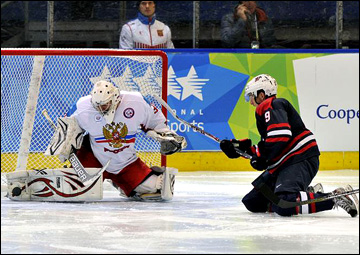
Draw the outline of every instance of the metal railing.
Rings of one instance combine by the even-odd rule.
[[[277,35],[283,39],[289,33],[286,31],[291,31],[292,40],[303,40],[304,37],[319,37],[320,31],[324,38],[329,38],[333,36],[334,44],[334,48],[339,49],[343,48],[344,36],[344,5],[343,1],[336,1],[336,10],[333,16],[335,17],[335,27],[333,32],[332,29],[311,28],[301,32],[302,28],[281,27],[276,31]],[[199,1],[186,2],[192,6],[192,21],[191,19],[192,26],[186,27],[173,27],[172,30],[176,32],[178,38],[186,38],[186,40],[191,40],[191,47],[189,43],[187,48],[200,48],[200,41],[206,41],[210,33],[209,28],[202,26],[201,7],[206,4]],[[81,25],[74,22],[76,26],[68,24],[66,28],[65,22],[55,21],[55,14],[62,11],[55,8],[56,1],[47,1],[46,34],[46,47],[53,47],[57,38],[59,31],[73,31],[68,28],[71,26],[75,27]],[[128,10],[133,8],[127,4],[127,1],[119,1],[118,13],[119,19],[112,22],[103,22],[108,29],[104,38],[109,41],[110,47],[115,47],[116,43],[116,35],[118,38],[120,30],[118,31],[127,19]],[[24,0],[24,28],[25,40],[40,40],[37,33],[33,33],[30,29],[37,25],[40,31],[45,32],[40,28],[42,24],[34,22],[29,23],[29,2]],[[2,10],[8,7],[17,1],[6,1],[1,4]],[[212,27],[212,34],[218,35],[220,30],[218,23]],[[354,37],[358,41],[358,28],[350,31],[350,35],[357,33]],[[8,33],[11,37],[11,32],[2,27],[2,33]],[[2,43],[2,47],[16,47],[16,45],[7,45]],[[85,41],[92,35],[84,36]],[[95,24],[89,23],[87,29]],[[113,30],[111,35],[109,34],[111,29]],[[216,40],[221,39],[217,35]],[[73,40],[80,40],[80,38],[76,38]],[[214,40],[214,37],[207,40]],[[208,6],[210,1],[207,1]],[[101,20],[96,23],[101,23]],[[100,31],[104,28],[99,28]],[[296,30],[300,31],[298,34]],[[191,32],[187,30],[192,30]]]

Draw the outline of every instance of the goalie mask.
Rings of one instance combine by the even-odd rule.
[[[250,98],[252,95],[255,99],[258,95],[258,91],[259,93],[262,89],[267,97],[273,96],[277,94],[277,83],[275,79],[269,75],[265,74],[262,74],[255,77],[249,82],[247,84],[245,88],[245,98],[246,102],[250,102]]]
[[[115,87],[112,83],[105,81],[99,81],[94,84],[94,88],[91,92],[91,102],[93,106],[96,110],[100,112],[105,119],[107,123],[111,123],[113,121],[115,114],[116,109],[120,101],[120,93],[119,89]]]

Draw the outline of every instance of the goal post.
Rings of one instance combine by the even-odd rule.
[[[55,157],[47,157],[43,155],[54,131],[42,115],[42,111],[46,109],[54,122],[59,117],[64,116],[80,97],[88,95],[96,82],[105,79],[111,82],[122,90],[131,91],[139,91],[147,101],[153,104],[167,116],[166,110],[153,97],[154,93],[167,101],[167,71],[168,61],[167,56],[163,51],[147,50],[83,49],[5,49],[1,48],[1,163],[2,183],[5,182],[4,174],[15,170],[57,168],[65,166]],[[166,157],[160,154],[160,143],[148,137],[139,129],[136,138],[135,147],[140,158],[150,166],[166,166]],[[70,166],[68,161],[66,166]]]

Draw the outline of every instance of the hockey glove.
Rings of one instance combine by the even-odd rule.
[[[245,139],[239,140],[233,139],[231,140],[222,140],[220,143],[220,147],[223,152],[230,158],[238,158],[241,156],[240,154],[236,152],[235,148],[236,148],[244,152],[249,152],[250,148],[252,143],[250,139]]]
[[[56,129],[52,138],[45,152],[45,156],[57,156],[62,163],[66,161],[74,150],[80,149],[84,138],[82,128],[78,124],[76,118],[72,116],[73,117],[62,117],[58,118]]]
[[[170,155],[180,151],[186,148],[187,147],[187,143],[185,138],[176,134],[176,133],[172,131],[162,132],[158,132],[154,130],[149,130],[146,134],[147,134],[147,136],[151,137],[160,142],[160,153],[163,155]]]
[[[185,138],[181,136],[173,136],[173,139],[171,139],[160,141],[161,148],[160,149],[160,153],[163,155],[170,155],[180,151],[184,148],[185,148],[187,143],[186,142]]]
[[[251,166],[255,169],[260,171],[264,170],[268,167],[268,163],[266,159],[260,156],[261,157],[259,157],[255,155],[251,158],[250,162]]]

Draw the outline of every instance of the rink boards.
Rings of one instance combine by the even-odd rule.
[[[229,159],[221,152],[180,152],[167,157],[167,166],[178,168],[181,171],[249,171],[253,170],[250,165],[248,160],[242,158],[236,159]],[[320,170],[352,169],[359,169],[359,152],[322,152],[320,158]],[[54,161],[50,161],[41,153],[31,153],[28,162],[29,169],[32,169],[41,162],[44,168],[59,168],[64,167],[64,165],[70,166],[69,163],[65,164],[58,163],[58,165],[54,165]],[[1,159],[13,163],[8,165],[14,166],[11,168],[1,169],[2,172],[11,172],[15,170],[17,159],[17,154],[13,153],[5,153],[1,155]],[[44,162],[49,162],[47,166]]]
[[[261,73],[269,73],[278,80],[279,88],[279,97],[285,97],[299,111],[307,127],[315,134],[321,151],[320,164],[320,170],[347,169],[359,169],[359,108],[358,85],[359,81],[358,52],[350,51],[294,52],[268,51],[264,50],[254,51],[221,51],[217,52],[207,51],[196,51],[182,52],[178,50],[167,52],[169,58],[168,75],[168,103],[181,118],[222,139],[241,139],[249,136],[256,144],[259,139],[254,116],[254,108],[245,102],[243,95],[243,89],[249,79]],[[168,115],[168,125],[175,131],[187,139],[188,146],[184,152],[168,156],[168,166],[178,167],[180,171],[199,171],[217,170],[234,171],[251,170],[248,161],[244,159],[230,160],[220,151],[219,144],[192,130]],[[32,148],[30,156],[29,165],[36,165],[44,159],[40,152],[45,148],[47,144],[42,144],[42,148]],[[14,161],[16,166],[17,155],[2,145],[1,161]],[[324,86],[332,89],[326,89],[326,96],[320,101],[319,93],[324,93]],[[340,91],[353,91],[345,96],[339,96]],[[2,166],[2,172],[13,171]]]

